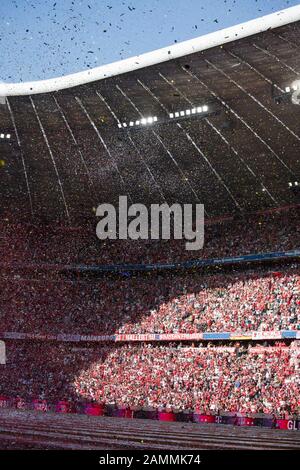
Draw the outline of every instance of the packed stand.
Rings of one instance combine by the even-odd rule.
[[[20,276],[1,277],[0,313],[1,331],[10,331],[31,333],[74,334],[155,333],[184,333],[249,331],[300,330],[300,269],[295,265],[276,272],[260,270],[246,273],[228,273],[208,275],[197,273],[140,276],[129,278],[107,278],[83,280],[25,278]]]
[[[300,394],[299,351],[283,345],[275,347],[256,348],[203,346],[191,347],[170,345],[166,346],[158,346],[150,344],[96,347],[92,346],[77,348],[64,344],[57,346],[50,343],[8,342],[9,357],[7,365],[0,370],[0,395],[27,399],[45,399],[50,402],[62,400],[93,402],[104,404],[114,404],[120,407],[160,408],[172,410],[193,410],[203,413],[216,413],[220,411],[228,411],[246,413],[287,414],[300,415]]]
[[[47,226],[18,225],[3,221],[0,227],[0,245],[1,265],[19,263],[36,265],[41,263],[61,265],[77,264],[90,265],[134,263],[138,264],[176,262],[198,259],[218,258],[250,254],[292,250],[300,248],[300,230],[299,225],[300,207],[285,211],[277,212],[267,215],[256,215],[250,216],[246,219],[232,219],[217,223],[207,222],[205,226],[205,234],[204,249],[196,251],[189,251],[185,249],[185,240],[108,240],[100,241],[96,236],[96,218],[94,226],[71,228]]]

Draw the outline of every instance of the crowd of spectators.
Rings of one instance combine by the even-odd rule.
[[[191,347],[180,345],[158,346],[151,344],[75,348],[66,344],[56,345],[45,343],[25,343],[9,342],[8,364],[0,370],[0,395],[18,397],[28,400],[33,399],[44,399],[51,402],[62,400],[93,402],[104,404],[114,404],[120,407],[133,407],[176,410],[192,410],[203,413],[215,413],[226,410],[231,412],[278,414],[287,413],[296,415],[300,413],[300,396],[299,349],[293,349],[282,344],[275,347],[244,348],[238,345],[234,347],[196,346]]]
[[[0,308],[0,332],[97,335],[106,334],[234,332],[300,330],[300,273],[298,264],[274,269],[258,268],[253,271],[233,272],[205,275],[199,272],[172,272],[165,274],[133,275],[128,277],[68,278],[58,272],[42,274],[19,269],[15,266],[38,265],[95,264],[173,262],[196,258],[210,258],[299,249],[299,208],[282,213],[250,217],[246,220],[232,220],[206,225],[204,249],[198,252],[185,251],[184,241],[98,241],[94,229],[39,227],[28,225],[1,225],[0,272],[1,285]],[[244,347],[231,347],[171,345],[159,346],[153,344],[89,346],[75,348],[69,344],[19,340],[7,342],[7,364],[0,369],[0,394],[28,399],[37,398],[52,400],[83,400],[117,405],[174,409],[191,409],[203,412],[227,411],[249,413],[299,413],[300,379],[298,358],[283,344],[255,353]]]
[[[178,262],[193,259],[202,259],[217,258],[250,254],[292,250],[300,248],[300,233],[299,224],[300,208],[294,208],[286,211],[276,212],[266,215],[254,215],[244,219],[226,220],[217,223],[207,222],[204,233],[205,237],[203,249],[196,251],[189,251],[185,249],[185,240],[99,240],[96,236],[96,227],[72,228],[47,226],[35,226],[23,224],[15,225],[2,222],[0,228],[0,243],[1,265],[15,263],[35,264],[44,263],[63,265],[70,264],[99,265],[131,263],[141,264],[154,263]]]
[[[242,272],[205,275],[195,272],[189,273],[140,276],[129,278],[105,278],[87,280],[79,279],[70,280],[63,278],[54,279],[40,278],[31,279],[18,276],[2,277],[1,282],[0,312],[1,330],[31,333],[74,334],[157,333],[182,333],[250,331],[295,330],[300,329],[300,269],[296,265],[283,268],[277,272],[258,269],[254,272]]]

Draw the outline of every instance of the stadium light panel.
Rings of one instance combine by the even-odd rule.
[[[200,106],[190,109],[188,109],[184,111],[183,110],[173,113],[173,112],[169,114],[170,119],[172,119],[178,117],[182,117],[198,114],[209,111],[209,107],[206,105],[202,106]]]
[[[5,137],[4,134],[1,133],[0,136],[0,138],[4,139],[3,138]]]
[[[272,96],[276,104],[286,103],[291,101],[293,105],[300,105],[300,81],[299,79],[295,81],[290,85],[284,87],[284,91],[280,94],[276,95],[272,91]]]
[[[184,117],[198,114],[209,111],[209,107],[206,105],[202,106],[200,106],[190,109],[182,110],[174,112],[170,112],[169,115],[169,119],[171,120],[175,118]],[[157,122],[158,120],[157,116],[150,116],[148,117],[144,117],[139,120],[133,121],[129,121],[129,123],[121,123],[123,124],[118,123],[119,128],[123,127],[123,128],[143,125],[144,126]]]
[[[292,86],[287,86],[285,87],[285,91],[286,93],[290,93],[292,91],[297,91],[299,87],[298,86],[297,84],[293,84]]]

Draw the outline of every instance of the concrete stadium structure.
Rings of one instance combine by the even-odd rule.
[[[35,222],[59,220],[69,225],[82,224],[87,218],[94,217],[92,209],[102,202],[116,203],[119,195],[127,195],[132,202],[204,203],[207,217],[246,213],[299,203],[298,182],[300,178],[300,134],[298,122],[300,107],[292,104],[296,80],[300,78],[300,10],[298,6],[222,31],[138,57],[66,77],[39,82],[1,85],[2,104],[0,108],[1,188],[1,212],[5,217]]]
[[[0,410],[0,446],[14,444],[14,448],[30,445],[33,447],[50,449],[97,450],[131,449],[182,450],[219,450],[294,450],[300,448],[300,434],[296,431],[290,432],[249,427],[239,428],[209,424],[175,423],[170,423],[139,419],[135,420],[116,418],[67,415],[48,414],[12,410],[8,412]]]
[[[3,324],[12,320],[9,305],[19,309],[14,328],[16,334],[31,328],[37,335],[43,333],[38,322],[46,307],[54,316],[59,334],[61,324],[71,332],[79,318],[85,321],[104,291],[113,306],[115,285],[105,291],[96,280],[93,294],[82,292],[82,300],[90,300],[90,311],[76,299],[75,316],[69,315],[73,306],[72,288],[79,296],[76,281],[53,275],[56,251],[59,265],[85,263],[91,243],[89,230],[83,237],[84,230],[95,224],[95,208],[101,203],[118,204],[119,195],[127,195],[131,203],[204,203],[207,220],[228,217],[242,224],[245,215],[299,206],[300,170],[299,84],[300,74],[300,5],[225,30],[119,62],[68,76],[37,82],[0,85],[0,227],[4,227],[0,239],[5,241],[1,250],[1,277],[6,280],[6,297],[0,304],[0,316]],[[171,423],[124,419],[106,418],[58,415],[3,409],[0,413],[0,446],[19,444],[60,448],[117,449],[149,448],[218,449],[299,449],[299,433],[223,426]],[[296,210],[291,225],[284,220],[273,222],[271,234],[265,228],[267,242],[256,248],[255,241],[259,236],[254,227],[249,246],[259,252],[290,250],[298,248]],[[0,370],[5,375],[10,370],[18,371],[18,361],[13,362],[12,348],[7,348],[8,367]],[[45,239],[50,224],[64,228],[57,237]],[[228,256],[227,245],[222,251],[217,240],[217,255],[212,249],[207,256],[218,258]],[[65,228],[82,227],[83,231],[75,231],[73,243],[63,234]],[[140,307],[141,314],[148,315],[149,299],[145,295]],[[47,364],[47,354],[40,358],[41,350],[34,356],[52,370],[51,356]],[[96,246],[97,261],[105,259],[109,247],[103,243],[101,257]],[[61,292],[53,297],[52,275]],[[30,382],[38,365],[32,360]],[[127,295],[126,279],[118,291]],[[69,301],[66,312],[57,300]],[[277,225],[279,241],[275,249],[274,234]],[[44,270],[47,261],[50,273],[40,273],[37,266]],[[24,393],[28,392],[26,378],[21,380]],[[121,308],[117,326],[125,321]],[[227,232],[230,242],[237,228]],[[171,261],[175,262],[175,250],[170,249]],[[235,256],[245,255],[237,246]],[[290,243],[288,231],[296,234]],[[21,242],[28,237],[27,249]],[[91,328],[97,329],[97,323],[90,322]],[[116,254],[123,256],[123,246]],[[42,230],[30,232],[32,226]],[[23,267],[31,263],[30,272]],[[142,263],[147,263],[141,250]],[[184,278],[178,285],[186,285]]]

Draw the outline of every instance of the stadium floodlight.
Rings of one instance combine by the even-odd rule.
[[[284,87],[284,91],[280,94],[276,95],[275,96],[273,91],[272,94],[274,100],[276,104],[286,103],[291,101],[293,105],[300,105],[300,79],[296,79],[293,83]]]
[[[291,182],[288,183],[289,187],[292,187],[293,186]]]
[[[142,125],[151,124],[158,121],[158,118],[155,116],[151,116],[147,118],[143,118],[139,120],[133,121],[129,121],[129,123],[124,122],[122,123],[118,122],[118,127],[120,128],[124,128],[138,126]]]
[[[290,92],[295,91],[299,90],[300,87],[299,86],[297,83],[294,83],[290,86],[286,86],[284,90],[285,90],[286,93],[292,93]]]
[[[0,138],[4,139],[5,137],[5,136],[2,132],[0,135]]]
[[[209,107],[206,105],[202,106],[198,106],[194,108],[190,109],[183,110],[170,113],[169,114],[169,118],[171,119],[180,117],[184,117],[198,114],[202,113],[207,112],[209,111]]]
[[[298,186],[298,182],[296,180],[295,185],[296,186]]]
[[[7,134],[6,137],[8,139],[12,138],[11,137],[11,134]]]
[[[298,90],[298,86],[296,83],[291,86],[287,86],[285,87],[285,91],[286,93],[290,93],[292,91],[296,91]]]
[[[168,113],[170,121],[171,119],[183,117],[182,118],[193,115],[199,114],[205,112],[209,111],[209,107],[206,105],[202,106],[200,106],[190,109],[182,110]],[[158,120],[157,116],[150,116],[148,117],[144,117],[138,120],[134,121],[129,121],[129,123],[118,123],[118,127],[121,128],[131,127],[143,125],[144,126],[157,122]]]

